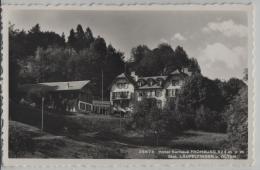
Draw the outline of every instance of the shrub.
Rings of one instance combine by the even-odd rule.
[[[222,113],[224,109],[225,105],[225,101],[218,81],[214,81],[200,75],[194,75],[188,78],[187,78],[176,100],[176,110],[184,115],[186,122],[186,128],[195,129],[218,132],[226,132],[227,125],[226,120]]]
[[[171,113],[170,111],[162,111],[164,110],[158,108],[156,104],[156,99],[145,99],[140,102],[136,103],[135,106],[133,116],[131,123],[133,129],[136,129],[143,130],[145,135],[146,134],[153,133],[153,134],[160,135],[167,133],[170,128],[169,128],[171,117],[170,119]]]
[[[208,109],[210,108],[205,107],[202,105],[196,112],[195,120],[194,120],[196,128],[202,130],[206,131],[219,132],[226,132],[226,129],[227,127],[225,119],[221,113]]]
[[[32,134],[28,133],[25,133],[25,132],[18,129],[14,126],[11,125],[9,129],[9,145],[10,157],[18,157],[22,156],[27,152],[34,153],[35,148],[35,144],[33,140],[32,139]]]
[[[248,147],[248,89],[249,88],[245,87],[239,91],[239,93],[232,102],[226,114],[228,115],[228,130],[229,142],[228,146],[237,151],[241,151],[242,150],[246,152],[247,153]],[[247,154],[246,154],[241,156],[244,158],[248,157],[247,156]]]
[[[184,130],[187,129],[187,121],[186,117],[179,112],[174,111],[176,110],[170,110],[169,108],[165,108],[162,113],[163,115],[162,117],[164,121],[163,122],[163,123],[165,127],[165,132],[169,132],[170,134],[175,135],[180,133]]]

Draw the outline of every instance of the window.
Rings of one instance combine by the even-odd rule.
[[[172,89],[172,97],[175,97],[175,89]]]
[[[157,99],[156,104],[158,108],[162,108],[162,101],[161,100],[158,100]]]
[[[178,95],[180,91],[179,89],[176,89],[175,92],[176,95]]]
[[[117,87],[120,89],[124,88],[125,89],[129,88],[128,87],[128,84],[126,83],[117,83]]]
[[[152,90],[151,93],[151,97],[155,97],[155,90]]]
[[[140,81],[138,81],[138,86],[141,87],[142,86],[142,82]]]
[[[122,88],[121,84],[122,85],[121,83],[117,83],[117,86],[120,90]]]
[[[182,80],[181,81],[180,79],[179,84],[181,87],[184,83],[184,81]]]
[[[176,80],[172,80],[172,86],[177,86],[178,85],[178,81]]]
[[[176,92],[175,89],[167,89],[166,94],[168,97],[175,97]]]
[[[144,91],[144,96],[147,97],[148,97],[148,91]]]
[[[126,89],[127,88],[125,83],[122,83],[122,88]]]
[[[151,79],[148,80],[148,85],[151,86],[153,85],[153,80]]]
[[[157,82],[158,80],[158,85],[161,86],[162,84],[162,79],[158,79]]]
[[[156,98],[157,97],[161,97],[162,95],[162,94],[161,90],[156,90],[155,93]]]

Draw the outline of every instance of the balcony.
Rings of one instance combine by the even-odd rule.
[[[128,99],[132,98],[131,97],[131,94],[128,92],[113,92],[112,95],[112,100]]]

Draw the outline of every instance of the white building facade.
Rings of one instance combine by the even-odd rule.
[[[177,70],[173,72],[166,76],[139,77],[133,72],[129,75],[123,73],[116,77],[112,84],[110,94],[110,100],[112,107],[116,111],[124,111],[122,112],[132,111],[134,101],[141,101],[146,98],[151,98],[156,99],[157,107],[161,108],[165,107],[168,99],[175,98],[179,92],[184,83],[185,78],[191,75],[191,72],[188,71],[188,69],[185,69],[181,71]]]
[[[123,73],[116,77],[116,78],[113,82],[111,87],[110,94],[110,102],[112,106],[112,110],[115,111],[131,112],[134,98],[135,86],[133,81],[131,77],[124,73]]]

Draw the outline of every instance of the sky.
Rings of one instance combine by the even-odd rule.
[[[103,37],[108,44],[112,44],[117,49],[124,53],[126,59],[130,58],[130,52],[132,48],[141,45],[146,45],[151,49],[155,48],[161,43],[168,43],[174,48],[179,45],[183,47],[189,57],[193,57],[197,59],[201,68],[203,75],[213,79],[217,78],[226,80],[232,77],[242,78],[244,69],[248,67],[248,17],[246,11],[104,11],[54,10],[15,10],[10,14],[9,21],[18,29],[29,30],[39,22],[42,31],[54,31],[60,34],[64,32],[67,37],[71,29],[75,29],[78,24],[82,25],[84,29],[90,27],[94,35]]]

